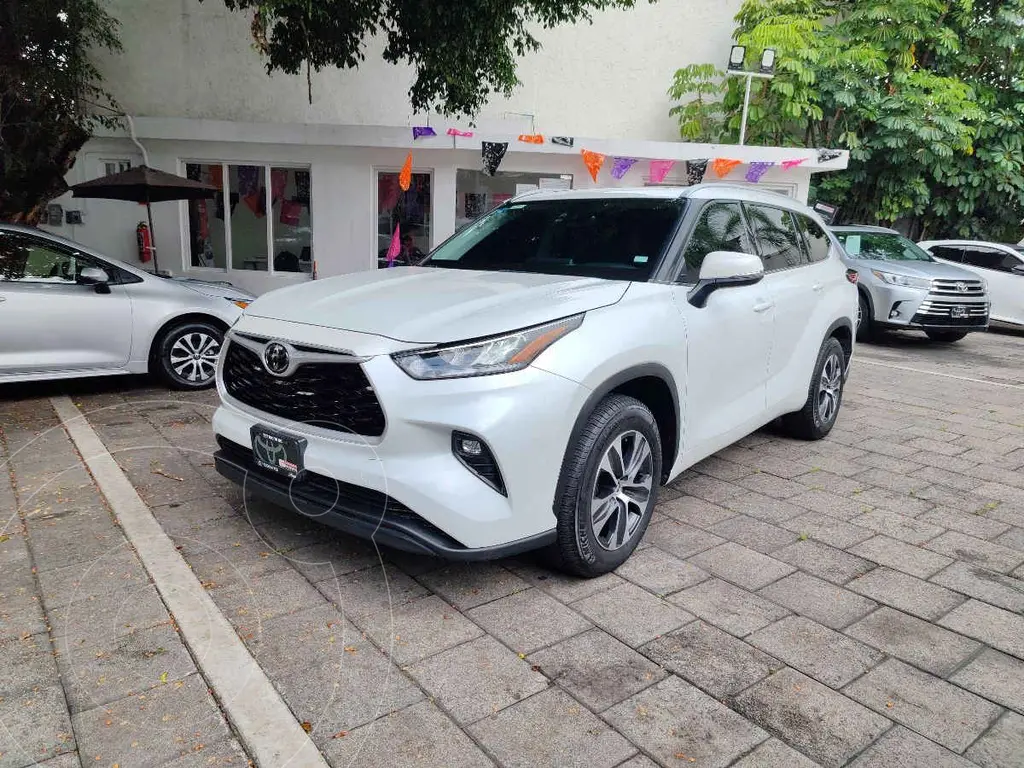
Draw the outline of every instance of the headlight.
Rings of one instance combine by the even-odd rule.
[[[872,270],[873,275],[887,284],[906,287],[926,289],[930,289],[932,284],[930,279],[905,276],[876,270]]]
[[[393,354],[392,358],[412,378],[421,380],[455,378],[504,373],[520,370],[530,365],[537,356],[557,340],[579,327],[585,315],[580,314],[540,326],[536,326],[473,342]]]

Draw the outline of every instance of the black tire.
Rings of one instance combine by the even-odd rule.
[[[835,337],[830,337],[823,344],[819,353],[808,390],[808,396],[803,409],[783,416],[783,426],[788,433],[797,438],[809,440],[820,440],[828,434],[834,425],[841,407],[843,390],[845,383],[843,374],[846,360],[843,348]],[[819,403],[820,399],[827,396],[823,394],[826,365],[830,367],[828,377],[835,383],[828,388],[832,395],[832,409],[829,414],[823,414],[823,408]],[[835,380],[832,373],[834,365],[838,365],[838,379]]]
[[[866,342],[874,338],[876,334],[870,303],[864,293],[859,292],[858,322],[856,332],[857,341]]]
[[[213,323],[204,321],[186,321],[169,328],[163,332],[154,345],[151,360],[151,367],[165,384],[174,389],[187,390],[199,390],[213,386],[215,382],[216,355],[220,352],[224,336],[223,331]],[[200,357],[189,360],[186,353],[189,348],[201,352]]]
[[[968,331],[927,330],[926,333],[931,340],[942,343],[953,343],[961,340],[968,335]]]
[[[661,480],[662,456],[659,430],[655,418],[645,405],[632,397],[614,394],[603,399],[590,416],[579,438],[568,446],[563,463],[554,505],[556,519],[557,539],[548,552],[551,563],[564,572],[583,577],[595,577],[613,570],[626,561],[644,535],[653,513]],[[642,469],[632,476],[650,475],[650,489],[645,506],[620,502],[617,498],[625,494],[608,491],[609,512],[603,528],[595,533],[591,506],[599,489],[609,489],[609,482],[621,491],[624,486],[600,466],[614,442],[619,448],[643,445],[634,435],[641,435],[650,450],[650,461],[644,460]],[[602,544],[601,537],[605,531],[610,541]]]

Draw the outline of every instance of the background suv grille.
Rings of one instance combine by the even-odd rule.
[[[963,303],[948,301],[944,301],[926,300],[919,305],[917,313],[922,315],[952,317],[954,307],[962,307],[967,317],[976,318],[983,318],[987,316],[988,312],[987,304],[983,303]]]
[[[228,343],[223,366],[223,382],[228,394],[240,402],[264,413],[326,429],[372,437],[382,436],[385,426],[385,415],[373,389],[361,366],[354,363],[306,363],[299,366],[291,376],[283,378],[273,376],[266,371],[258,355],[237,343]]]
[[[981,281],[968,279],[963,280],[941,279],[933,279],[932,284],[931,293],[936,295],[968,297],[977,297],[984,295],[984,289]],[[962,285],[967,290],[960,290]]]

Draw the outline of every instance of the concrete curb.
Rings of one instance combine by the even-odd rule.
[[[111,507],[129,542],[133,545],[179,628],[200,669],[252,759],[260,766],[278,768],[297,766],[313,768],[326,767],[327,763],[226,619],[181,557],[150,511],[80,411],[67,396],[50,398],[52,405]]]

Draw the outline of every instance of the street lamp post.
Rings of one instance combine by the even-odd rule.
[[[744,70],[746,52],[744,46],[732,46],[726,75],[731,76],[744,77],[746,81],[741,121],[739,144],[744,146],[745,142],[752,82],[753,78],[771,80],[774,75],[776,53],[774,49],[767,49],[763,52],[759,72]]]

